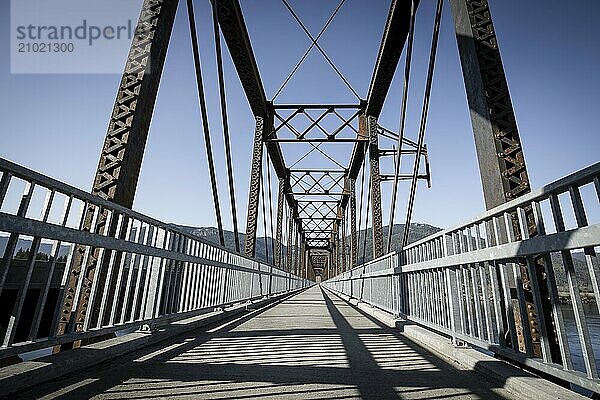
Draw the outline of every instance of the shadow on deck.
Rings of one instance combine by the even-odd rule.
[[[204,330],[200,330],[81,371],[69,377],[43,384],[21,393],[13,398],[120,398],[141,399],[162,398],[243,399],[393,399],[502,398],[510,395],[501,386],[487,381],[475,372],[462,370],[433,355],[393,330],[364,315],[343,301],[322,291],[317,285],[249,319],[238,319]]]

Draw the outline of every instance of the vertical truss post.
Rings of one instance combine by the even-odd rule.
[[[314,276],[312,268],[312,264],[310,258],[310,250],[306,248],[306,255],[305,253],[304,258],[306,265],[306,275],[307,279],[312,280],[310,281],[314,280]]]
[[[342,273],[342,253],[343,255],[342,242],[341,235],[337,234],[335,239],[335,243],[337,251],[336,252],[336,256],[337,270],[336,275]]]
[[[294,229],[294,225],[293,210],[291,210],[290,214],[291,214],[289,219],[288,222],[288,240],[287,253],[288,261],[287,270],[291,273],[293,269],[292,256],[293,237],[294,235],[293,231]]]
[[[341,263],[341,271],[344,272],[347,270],[346,247],[346,210],[343,210],[342,216],[341,231],[341,256],[342,254]]]
[[[332,233],[330,241],[330,248],[331,246],[330,254],[331,252],[330,259],[330,268],[331,274],[327,277],[330,278],[334,276],[337,275],[337,269],[338,265],[337,260],[337,235],[336,233]]]
[[[308,248],[308,246],[305,246],[306,249],[304,253],[304,261],[306,264],[306,278],[312,280],[311,277],[311,273],[310,251]]]
[[[294,265],[295,275],[300,276],[301,274],[299,260],[299,251],[300,239],[300,235],[297,224],[295,224],[295,238],[294,255],[293,259],[294,261]]]
[[[148,133],[177,7],[178,0],[144,0],[135,33],[120,84],[93,184],[92,194],[129,208],[133,205],[140,170]],[[107,268],[99,264],[99,249],[92,250],[84,268],[83,248],[77,245],[69,274],[65,298],[63,303],[56,334],[61,335],[65,333],[70,323],[74,323],[73,330],[78,331],[83,327],[89,304],[94,304],[94,319],[100,308],[99,302],[90,298],[96,269],[101,268],[98,278],[98,285],[103,286],[107,278]],[[95,207],[91,206],[85,210],[84,223],[84,230],[93,231],[105,231],[108,215],[104,209],[100,211],[94,227],[92,223]],[[83,283],[77,300],[75,291],[80,274]],[[116,229],[115,218],[108,228],[108,235],[113,236]],[[75,303],[78,307],[72,316]],[[103,257],[107,260],[111,257]]]
[[[299,237],[301,241],[300,246],[300,254],[301,256],[300,263],[302,270],[302,277],[306,279],[308,279],[308,273],[306,255],[306,250],[304,234]]]
[[[356,179],[351,178],[349,181],[350,183],[350,237],[350,269],[357,267],[358,249],[358,243],[356,217],[356,189],[355,187]]]
[[[370,200],[371,204],[372,220],[372,232],[373,258],[377,258],[383,255],[383,238],[382,217],[380,176],[379,155],[378,140],[377,117],[365,115],[360,118],[359,126],[361,131],[365,132],[369,139],[369,154],[370,174],[371,196]]]
[[[452,11],[473,129],[486,207],[490,209],[527,193],[531,190],[518,130],[491,15],[487,0],[449,0]],[[536,357],[541,355],[540,336],[538,318],[535,312],[526,264],[521,264],[525,292],[528,321]],[[530,206],[525,212],[530,237],[537,236],[537,230]],[[536,274],[540,282],[545,282],[544,262],[541,257],[535,257]],[[545,326],[552,327],[552,312],[547,302],[543,306]],[[559,346],[551,346],[553,361],[560,362]],[[557,343],[556,336],[552,329],[548,329],[548,338],[551,344]],[[540,283],[542,299],[548,297],[547,284]],[[519,236],[518,223],[514,217],[515,235]]]
[[[264,116],[255,116],[256,123],[255,128],[255,132],[250,179],[247,218],[246,230],[245,253],[247,257],[255,257],[256,238],[258,221],[260,189],[262,170],[263,140],[266,122]]]
[[[284,208],[285,207],[284,200],[285,192],[284,194],[285,183],[285,179],[279,177],[278,184],[278,200],[277,213],[276,228],[275,249],[274,260],[276,268],[281,268],[282,242],[282,231]],[[289,242],[292,237],[288,236],[288,248],[289,246]],[[289,250],[288,252],[288,264],[289,262]],[[292,221],[291,217],[288,221]]]
[[[521,144],[505,75],[487,0],[450,0],[453,13],[458,45],[473,128],[486,206],[490,209],[531,191]]]

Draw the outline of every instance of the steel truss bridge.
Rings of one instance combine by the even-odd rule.
[[[600,275],[597,250],[600,245],[600,224],[591,222],[588,213],[600,202],[600,162],[532,192],[491,15],[487,0],[449,0],[457,38],[487,211],[466,223],[410,244],[406,228],[397,252],[392,250],[392,231],[400,182],[408,182],[408,205],[403,223],[410,227],[418,182],[431,180],[425,136],[443,1],[437,1],[419,131],[413,140],[406,135],[405,126],[415,22],[420,0],[392,0],[367,94],[360,97],[318,42],[343,4],[342,0],[318,35],[311,34],[288,0],[282,2],[312,43],[272,99],[267,99],[239,0],[212,0],[220,105],[235,246],[226,249],[215,168],[204,85],[193,0],[186,0],[187,12],[213,202],[220,244],[210,243],[179,226],[163,222],[132,210],[141,163],[178,4],[178,0],[144,0],[90,193],[0,158],[0,231],[8,235],[0,267],[0,349],[2,394],[29,393],[32,397],[66,389],[59,383],[42,384],[76,370],[84,382],[86,367],[145,348],[173,336],[240,315],[256,316],[276,336],[291,326],[319,345],[319,337],[337,328],[352,369],[358,364],[377,369],[377,357],[354,359],[352,353],[369,345],[350,331],[365,329],[382,337],[381,345],[407,346],[403,336],[389,333],[353,309],[345,308],[343,299],[384,320],[402,321],[407,335],[440,353],[465,354],[472,348],[485,350],[516,375],[509,392],[530,387],[533,395],[579,396],[568,388],[598,396],[600,391],[597,360],[600,349],[587,321],[586,297],[600,310]],[[223,68],[223,37],[255,120],[245,243],[240,243]],[[357,99],[354,104],[280,104],[275,100],[311,51],[318,51]],[[398,131],[380,125],[378,120],[404,51],[403,89]],[[375,375],[375,384],[356,378],[359,398],[402,397],[403,375]],[[239,375],[281,384],[351,385],[344,380],[300,377],[278,379],[282,372],[266,371],[261,379],[259,371],[239,371]],[[454,373],[429,356],[423,368],[442,367],[439,390],[467,389],[487,398],[486,386],[453,386]],[[35,361],[13,364],[19,356],[50,347],[55,353],[37,367]],[[254,327],[252,317],[222,335],[223,347]],[[332,316],[335,326],[318,325],[319,319],[292,319],[298,309],[314,307],[311,317]],[[384,232],[382,185],[391,184],[389,232]],[[257,235],[262,220],[268,263],[256,260]],[[347,146],[349,158],[340,159],[324,149],[324,145]],[[561,304],[566,296],[574,316],[573,328],[566,323]],[[68,389],[79,398],[113,388],[87,389]],[[298,360],[311,353],[296,334]],[[291,163],[289,149],[302,145],[309,148]],[[216,388],[229,379],[209,369]],[[376,379],[399,379],[393,391]],[[352,325],[348,317],[363,318],[368,329]],[[30,249],[18,258],[14,255],[25,239]],[[567,294],[559,292],[558,275],[565,276]],[[295,350],[262,349],[284,357]],[[401,174],[401,162],[411,165],[412,174]],[[11,193],[19,194],[17,206],[10,208]],[[426,350],[408,346],[416,358]],[[288,314],[278,325],[276,309]],[[118,384],[136,376],[132,368]],[[324,342],[335,358],[336,344]],[[591,290],[584,294],[580,288],[584,279]],[[366,237],[368,226],[372,245],[367,251]],[[175,355],[192,357],[190,348]],[[330,365],[323,357],[314,368]],[[198,346],[200,353],[216,339]],[[48,258],[38,256],[49,245]],[[310,393],[326,398],[319,388]],[[97,351],[96,356],[86,355],[85,349]],[[249,341],[237,348],[246,352]]]

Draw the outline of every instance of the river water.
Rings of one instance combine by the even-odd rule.
[[[566,328],[567,336],[572,356],[573,365],[575,369],[580,371],[585,372],[585,368],[581,348],[581,346],[573,312],[570,305],[563,305],[562,307],[564,320]],[[595,356],[596,364],[600,367],[600,315],[598,315],[598,310],[595,304],[584,304],[584,309],[591,341]]]

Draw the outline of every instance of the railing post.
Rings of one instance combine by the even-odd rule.
[[[157,257],[153,257],[150,262],[149,275],[149,280],[148,284],[145,305],[144,303],[142,314],[144,319],[151,319],[157,316],[160,299],[160,293],[161,277],[163,274],[165,264],[161,258]],[[156,242],[156,247],[165,248],[166,235],[166,231],[162,229],[157,231]],[[148,324],[147,328],[153,329]],[[149,330],[142,327],[141,330]]]
[[[123,74],[93,184],[92,194],[129,208],[132,207],[148,133],[177,7],[179,1],[153,0],[144,0],[142,9]],[[85,298],[77,309],[73,309],[73,299],[68,298],[63,305],[62,316],[58,326],[57,335],[65,334],[67,327],[67,320],[72,313],[76,314],[73,319],[76,330],[80,330],[88,312],[87,305],[95,300],[90,298],[92,286],[99,283],[102,287],[106,279],[105,275],[96,276],[97,268],[107,268],[98,262],[98,253],[95,249],[89,254],[88,263],[84,265],[81,256],[83,249],[79,249],[75,254],[67,289],[68,294],[73,293],[79,280],[85,280],[80,297]],[[95,226],[90,223],[94,209],[86,209],[84,218],[87,230],[96,230]],[[106,214],[102,212],[96,224],[99,228],[105,224]],[[111,226],[108,231],[111,236],[115,226]],[[101,281],[93,283],[95,277]]]

